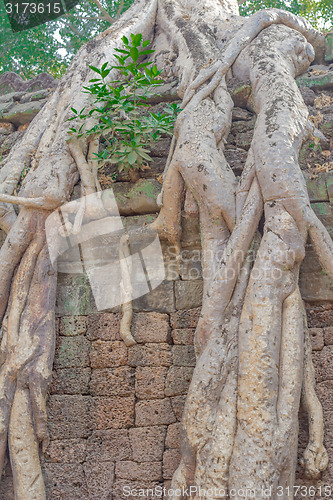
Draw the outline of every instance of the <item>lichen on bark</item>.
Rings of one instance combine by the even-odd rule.
[[[68,200],[75,184],[80,176],[83,197],[99,190],[92,153],[98,145],[85,139],[66,142],[70,108],[83,109],[87,98],[81,90],[93,76],[89,66],[112,60],[114,49],[120,45],[122,36],[140,32],[153,43],[155,61],[164,61],[169,71],[180,80],[179,95],[183,100],[164,177],[160,215],[145,231],[154,230],[179,249],[181,230],[181,213],[185,200],[198,208],[202,238],[202,261],[205,277],[202,309],[195,337],[197,363],[187,398],[182,423],[182,459],[172,481],[172,488],[192,486],[221,490],[255,488],[259,500],[262,488],[272,487],[273,498],[277,498],[277,487],[293,486],[296,463],[298,419],[301,391],[309,414],[310,440],[303,463],[309,476],[316,477],[327,467],[327,455],[323,445],[322,411],[314,390],[314,377],[303,307],[298,285],[299,267],[304,257],[306,238],[310,236],[323,268],[333,278],[333,242],[311,208],[304,179],[297,163],[302,142],[312,130],[307,111],[295,82],[295,77],[306,70],[315,56],[322,57],[324,38],[304,20],[286,12],[272,9],[257,13],[247,19],[239,17],[237,0],[139,0],[112,27],[81,48],[47,105],[29,127],[21,143],[14,147],[0,173],[0,227],[9,234],[0,251],[0,317],[2,324],[0,387],[0,468],[8,445],[14,477],[15,499],[46,499],[38,455],[40,442],[46,447],[48,440],[45,401],[51,374],[54,351],[54,312],[56,273],[51,266],[45,241],[45,219],[50,212]],[[246,81],[251,80],[257,117],[253,140],[241,178],[237,180],[222,153],[230,128],[233,103],[228,91],[226,77],[228,73]],[[77,230],[83,218],[88,221],[108,212],[101,197],[98,205],[82,204],[73,231]],[[129,330],[131,310],[128,305],[125,310],[124,336],[132,343]],[[32,166],[17,196],[13,196],[22,172],[31,162]],[[12,204],[20,205],[19,215],[13,210]],[[247,257],[249,251],[256,256],[251,263]],[[20,424],[25,430],[24,434],[17,432]]]

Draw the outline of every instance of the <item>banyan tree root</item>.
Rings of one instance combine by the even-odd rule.
[[[235,491],[243,491],[247,488],[256,490],[256,498],[262,498],[261,489],[273,488],[273,498],[282,490],[287,499],[287,486],[293,486],[297,452],[298,411],[303,378],[303,321],[302,304],[297,284],[299,266],[304,256],[306,238],[310,227],[319,225],[311,211],[304,180],[297,161],[300,146],[307,133],[307,112],[293,78],[306,69],[313,57],[312,50],[302,36],[285,28],[271,27],[261,33],[237,61],[234,71],[243,74],[246,67],[254,89],[254,99],[258,116],[251,149],[256,177],[264,200],[265,214],[264,234],[251,275],[242,310],[238,334],[239,367],[238,372],[238,386],[232,388],[239,393],[233,404],[237,410],[237,424],[230,430],[227,419],[221,420],[219,432],[233,441],[229,455],[221,459],[222,463],[230,465],[227,474],[217,485],[220,490],[231,488]],[[202,450],[195,438],[195,431],[202,420],[196,415],[184,426],[186,449],[183,453],[181,464],[174,477],[173,486],[194,484],[202,486],[199,456]],[[226,310],[234,289],[235,279],[222,275],[223,287],[217,289],[222,276],[218,275],[209,288],[216,308]],[[221,269],[232,269],[233,253],[244,249],[244,239],[233,240],[242,219],[242,213],[228,242],[221,264]],[[316,445],[311,448],[312,462],[318,465],[317,474],[327,466],[322,433],[316,432]],[[315,405],[308,405],[312,418],[316,415],[322,419],[322,415]],[[189,407],[199,389],[191,387],[187,401]],[[201,394],[200,403],[204,408],[209,407],[209,399]],[[332,262],[332,253],[327,255],[328,244],[322,253],[328,262]],[[303,391],[310,393],[309,382],[305,382]],[[188,417],[187,407],[185,408],[184,422]],[[196,369],[200,373],[200,356]],[[228,390],[228,381],[223,386],[223,390]],[[224,320],[229,326],[229,319],[224,315]],[[322,240],[315,243],[322,248]],[[309,466],[307,473],[314,476]],[[325,234],[326,242],[330,242],[329,236]],[[206,441],[202,432],[201,443]],[[304,459],[305,466],[311,465]],[[207,464],[209,474],[211,463]],[[215,408],[219,399],[215,398]],[[200,330],[205,328],[199,323]]]
[[[43,229],[47,211],[60,206],[68,200],[79,175],[85,200],[80,206],[74,224],[65,229],[77,234],[84,220],[92,221],[107,212],[101,195],[91,204],[88,196],[99,190],[93,156],[98,146],[96,139],[66,142],[70,108],[83,109],[87,96],[79,91],[93,76],[87,65],[98,66],[110,59],[124,34],[142,33],[144,38],[154,39],[155,58],[168,60],[173,72],[180,80],[179,94],[183,99],[183,110],[177,121],[164,180],[160,215],[150,227],[179,248],[181,231],[181,212],[187,191],[198,207],[202,238],[204,286],[203,305],[195,341],[198,359],[184,412],[182,458],[172,485],[233,488],[239,489],[246,484],[279,486],[292,484],[296,464],[297,415],[304,371],[304,396],[310,416],[322,417],[315,400],[308,348],[305,352],[305,367],[303,371],[303,313],[298,287],[299,266],[304,256],[304,245],[308,232],[324,268],[332,275],[332,240],[311,210],[304,180],[298,166],[298,154],[302,141],[309,130],[307,112],[293,78],[307,68],[315,53],[305,38],[315,47],[317,54],[322,51],[323,39],[307,22],[288,13],[272,9],[258,13],[247,19],[239,17],[237,0],[139,0],[108,30],[81,49],[50,100],[28,129],[22,143],[15,147],[0,172],[0,226],[9,233],[0,253],[0,316],[3,320],[2,327],[0,387],[0,457],[2,461],[8,442],[14,476],[16,499],[46,498],[38,458],[38,441],[47,444],[45,400],[53,359],[53,322],[56,275],[50,266]],[[225,76],[233,64],[233,74],[252,81],[256,111],[258,115],[253,141],[242,177],[238,184],[223,155],[223,149],[231,124],[232,101],[227,91]],[[320,425],[310,429],[311,442],[303,461],[310,475],[318,474],[326,466]],[[127,300],[122,324],[130,342],[131,303]],[[31,168],[17,197],[13,195],[23,169],[31,162]],[[130,296],[130,267],[123,268],[123,293]],[[244,259],[252,244],[257,250],[253,267]],[[263,212],[265,217],[261,242],[257,230]],[[26,432],[23,437],[17,432],[20,419]],[[18,217],[11,207],[12,203],[22,206]],[[29,467],[23,465],[29,455]]]
[[[22,213],[18,216],[29,221],[29,227],[20,226],[24,233],[26,246],[19,263],[15,269],[15,261],[10,263],[15,270],[11,280],[11,290],[6,313],[2,325],[0,384],[0,465],[2,469],[8,440],[9,452],[14,480],[15,498],[46,498],[39,460],[39,442],[46,449],[49,440],[48,436],[46,406],[46,395],[51,378],[55,344],[54,321],[54,314],[56,287],[56,272],[51,266],[45,240],[45,222],[48,212]]]

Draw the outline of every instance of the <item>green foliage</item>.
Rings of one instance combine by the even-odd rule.
[[[42,72],[47,72],[57,78],[63,75],[72,58],[80,47],[90,39],[110,26],[109,22],[103,19],[101,12],[93,0],[82,0],[74,9],[57,19],[32,29],[18,33],[13,33],[6,15],[4,4],[0,0],[0,44],[1,48],[0,67],[0,73],[6,71],[13,71],[19,74],[24,79],[32,78]],[[116,18],[120,7],[123,13],[135,0],[101,0],[101,3],[111,17]]]
[[[333,29],[333,4],[332,0],[246,0],[240,7],[240,14],[247,17],[257,11],[267,8],[277,8],[286,10],[305,18],[317,29],[329,31]]]
[[[4,4],[0,0],[0,44],[1,48],[0,73],[4,71],[15,71],[25,79],[30,78],[45,71],[56,77],[62,76],[74,55],[81,46],[93,37],[109,27],[110,23],[104,19],[102,14],[94,0],[82,0],[76,7],[62,17],[35,28],[19,33],[12,33],[5,11]],[[261,9],[272,7],[285,9],[305,17],[316,27],[327,30],[333,30],[333,15],[332,0],[247,0],[240,7],[240,11],[243,16],[247,16]],[[120,10],[125,12],[135,0],[100,0],[103,6],[111,17],[115,18]]]
[[[98,154],[99,166],[103,166],[106,162],[117,164],[119,171],[144,168],[151,159],[149,155],[152,146],[163,134],[172,135],[174,123],[178,112],[177,104],[166,105],[162,112],[154,113],[148,109],[147,96],[152,94],[153,90],[164,82],[158,77],[161,73],[153,63],[142,60],[155,51],[147,48],[150,42],[142,40],[142,34],[131,34],[131,40],[122,37],[123,46],[119,49],[115,49],[114,56],[119,63],[109,67],[106,61],[100,69],[93,66],[89,67],[99,76],[89,81],[92,85],[84,88],[86,93],[90,94],[94,99],[94,106],[88,113],[84,108],[80,112],[72,108],[74,115],[69,121],[80,119],[82,123],[79,128],[72,127],[69,132],[79,137],[86,136],[101,136],[106,144],[102,152]],[[85,122],[91,116],[98,117],[98,123],[88,130],[84,130]],[[112,69],[117,69],[122,79],[109,81],[106,80]]]

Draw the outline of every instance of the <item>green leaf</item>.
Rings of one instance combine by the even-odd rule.
[[[137,48],[135,47],[131,47],[130,51],[130,55],[133,61],[136,62],[138,60],[139,56],[139,52]]]
[[[127,157],[127,160],[130,165],[133,165],[136,161],[138,157],[137,153],[133,150],[134,151],[131,151]]]
[[[125,36],[123,36],[121,40],[122,40],[124,44],[128,45],[129,43],[129,41],[127,37]]]
[[[148,161],[152,161],[152,158],[147,154],[139,149],[138,148],[138,152],[142,158]]]
[[[139,47],[141,44],[142,38],[142,34],[138,33],[140,34],[133,35],[135,34],[131,34],[131,36],[133,47]]]
[[[101,74],[100,70],[97,68],[93,66],[89,65],[89,68],[93,70],[95,72],[99,74]]]
[[[127,50],[121,49],[116,49],[114,50],[120,53],[122,53],[128,55],[131,53]]]
[[[110,73],[111,69],[107,69],[109,70],[103,70],[101,71],[101,75],[103,79],[107,77],[106,76]]]
[[[143,47],[147,47],[150,43],[150,40],[145,40],[147,41],[143,41],[142,45]]]
[[[140,51],[140,56],[142,55],[146,55],[156,52],[153,50],[143,50],[145,51]]]

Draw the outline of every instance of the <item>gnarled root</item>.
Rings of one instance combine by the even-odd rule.
[[[312,359],[312,345],[307,323],[305,308],[303,306],[304,334],[305,345],[304,348],[305,352],[304,361],[304,375],[302,395],[302,402],[308,413],[309,433],[309,442],[302,458],[301,463],[305,470],[306,476],[312,479],[318,479],[323,471],[327,468],[328,462],[328,455],[323,443],[324,437],[324,428],[323,409],[315,391],[315,374]]]
[[[36,219],[33,235],[16,271],[11,288],[11,293],[3,328],[3,335],[1,344],[2,364],[0,371],[0,409],[1,423],[0,446],[0,465],[2,469],[8,434],[10,456],[14,478],[15,492],[16,498],[46,498],[39,462],[39,442],[43,442],[43,448],[47,447],[48,439],[46,405],[47,388],[51,379],[55,340],[54,327],[54,315],[56,284],[56,273],[51,267],[45,242],[45,211],[40,214],[21,214],[31,220]],[[31,459],[27,468],[26,461],[28,455]],[[31,474],[35,477],[36,481],[31,481]],[[26,432],[22,434],[22,426]]]

